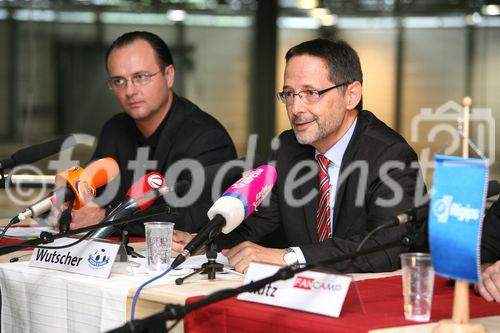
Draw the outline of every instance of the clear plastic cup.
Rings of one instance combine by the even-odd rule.
[[[431,255],[426,253],[404,253],[400,255],[402,270],[402,285],[404,301],[404,313],[406,320],[423,322],[430,321],[434,281],[434,272]]]
[[[163,271],[168,267],[170,262],[172,249],[172,240],[174,225],[174,223],[168,222],[144,222],[145,228],[146,242],[147,250],[148,270],[155,271]]]

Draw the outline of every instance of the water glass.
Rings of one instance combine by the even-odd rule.
[[[169,266],[172,248],[172,240],[174,224],[170,222],[146,222],[145,225],[146,242],[147,250],[148,270],[155,271],[163,271]]]
[[[402,270],[402,282],[404,302],[404,313],[406,320],[424,322],[430,320],[434,280],[434,272],[431,255],[427,253],[404,253],[400,255]]]

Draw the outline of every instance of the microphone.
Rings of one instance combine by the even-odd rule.
[[[127,192],[125,201],[112,210],[102,222],[108,222],[120,219],[134,213],[139,210],[143,211],[154,203],[158,197],[162,195],[162,191],[165,181],[161,174],[157,172],[150,172],[142,177],[131,186]],[[103,239],[115,232],[115,227],[110,226],[97,230],[89,239],[94,239],[98,238]]]
[[[227,234],[233,230],[246,218],[253,212],[271,190],[276,181],[277,176],[275,168],[269,165],[262,165],[249,172],[226,190],[223,194],[212,206],[207,213],[210,220],[186,246],[182,252],[176,257],[171,266],[174,269],[184,262],[189,256],[211,241],[221,233]]]
[[[427,202],[419,206],[410,209],[401,214],[397,215],[394,221],[390,226],[395,226],[407,223],[420,223],[420,222],[428,219],[429,211],[429,199]],[[495,180],[491,180],[488,184],[487,194],[487,198],[495,196],[500,193],[500,186],[499,182]]]
[[[68,149],[76,145],[76,140],[73,135],[67,136],[43,143],[35,145],[30,147],[24,148],[14,153],[10,158],[6,159],[0,161],[0,170],[6,169],[10,169],[18,165],[26,164],[30,164],[37,161],[57,153],[61,151],[62,145],[67,140],[68,145],[63,148]]]
[[[166,185],[163,177],[157,172],[151,172],[132,185],[126,196],[128,199],[112,210],[105,219],[104,219],[99,223],[102,223],[114,221],[135,213],[139,210],[143,211],[149,207],[160,197],[169,193],[174,192],[180,196],[184,195],[190,187],[190,182],[186,180],[179,181],[173,186]],[[110,226],[97,230],[94,234],[90,236],[90,239],[103,239],[113,234],[115,230],[115,226]],[[170,207],[166,206],[166,208],[161,208],[170,214]]]
[[[492,180],[488,182],[487,197],[489,198],[498,195],[500,192],[500,183],[496,180]]]
[[[18,214],[16,223],[27,218],[32,218],[37,217],[46,212],[55,206],[61,206],[64,202],[75,199],[74,209],[77,209],[84,205],[89,199],[95,197],[95,189],[107,184],[111,179],[118,175],[119,169],[118,165],[114,159],[107,157],[93,162],[84,169],[78,165],[56,175],[56,183],[64,181],[67,186],[55,190],[47,197],[39,201]]]

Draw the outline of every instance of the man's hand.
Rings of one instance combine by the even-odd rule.
[[[174,230],[173,234],[172,251],[172,256],[175,257],[181,253],[186,245],[193,239],[192,235],[186,232],[178,230]]]
[[[103,220],[105,216],[106,210],[102,208],[91,202],[89,202],[84,206],[77,210],[72,209],[72,222],[70,225],[70,229],[76,229],[96,224]]]
[[[485,268],[483,265],[483,270],[481,274],[482,279],[480,284],[477,285],[477,289],[484,299],[488,301],[493,301],[500,302],[500,260],[495,263]]]
[[[246,273],[251,262],[259,262],[276,265],[285,266],[286,264],[283,258],[286,249],[276,249],[263,247],[249,241],[245,241],[230,249],[221,251],[228,259],[231,266],[235,268],[235,270],[242,273]]]

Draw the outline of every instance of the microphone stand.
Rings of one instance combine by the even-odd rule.
[[[4,188],[6,187],[6,183],[7,181],[6,177],[4,173],[5,171],[1,163],[0,164],[0,188]]]
[[[120,240],[124,247],[127,253],[127,255],[130,255],[136,258],[144,258],[144,256],[139,253],[135,251],[133,247],[129,245],[129,232],[123,227],[120,228]]]
[[[30,240],[17,244],[8,245],[0,247],[0,255],[2,255],[18,251],[27,248],[35,247],[39,245],[51,243],[56,239],[72,236],[82,233],[86,233],[106,227],[113,227],[139,221],[146,218],[151,218],[163,214],[165,212],[155,211],[151,213],[141,214],[136,214],[135,217],[118,219],[113,221],[99,223],[95,225],[88,226],[77,229],[67,231],[65,234],[53,234],[49,232],[45,231],[40,233],[40,237],[35,239]]]
[[[209,280],[215,280],[217,272],[222,272],[224,265],[216,262],[217,256],[217,249],[216,245],[212,242],[207,244],[206,258],[207,256],[207,262],[201,265],[201,267],[193,272],[184,277],[179,278],[175,280],[176,285],[182,285],[186,279],[197,274],[207,274]]]
[[[73,207],[75,199],[74,199],[70,201],[70,202],[67,209],[63,210],[58,220],[59,229],[59,233],[65,235],[69,230],[69,226],[72,220],[72,214],[71,214]]]
[[[169,320],[180,320],[188,313],[198,309],[228,298],[235,296],[241,293],[256,291],[273,282],[290,279],[296,274],[315,268],[327,266],[348,260],[352,260],[360,256],[376,253],[376,252],[400,246],[407,247],[413,244],[413,240],[410,234],[414,231],[412,230],[407,233],[403,239],[382,244],[365,249],[360,249],[352,253],[339,256],[326,260],[314,263],[306,264],[302,267],[286,266],[280,269],[273,275],[263,279],[252,282],[237,288],[229,289],[224,289],[211,294],[196,302],[184,306],[177,304],[167,304],[163,312],[138,320],[131,321],[120,327],[113,330],[108,331],[108,333],[141,333],[146,332],[151,333],[164,332],[167,330],[158,330],[159,323],[164,323]]]

